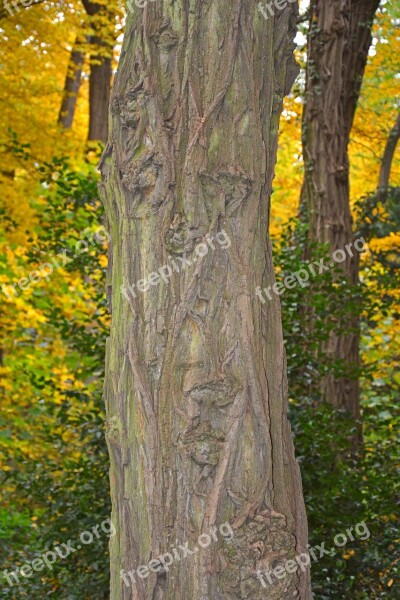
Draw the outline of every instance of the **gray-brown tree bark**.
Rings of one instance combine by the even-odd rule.
[[[263,307],[254,291],[274,284],[274,274],[268,230],[270,201],[283,96],[288,93],[298,70],[293,57],[297,5],[291,4],[266,21],[253,0],[187,2],[179,0],[150,3],[128,19],[121,59],[112,94],[110,138],[102,160],[102,191],[111,237],[109,288],[112,322],[107,348],[105,392],[113,519],[117,532],[111,542],[111,600],[218,600],[311,598],[309,571],[294,570],[264,589],[256,572],[271,569],[307,550],[307,526],[299,471],[287,417],[286,365],[278,297]],[[228,521],[235,533],[231,544],[220,540],[175,563],[166,571],[155,566],[142,579],[135,570],[180,544],[196,548],[199,536]],[[135,573],[135,583],[129,584],[128,572]]]
[[[347,245],[354,241],[350,203],[348,144],[372,37],[371,33],[374,16],[380,0],[311,0],[307,69],[306,98],[303,116],[303,147],[305,172],[301,203],[310,227],[309,242],[327,243],[332,253],[339,249],[345,251]],[[348,410],[357,420],[360,414],[359,401],[359,380],[356,374],[359,368],[359,319],[357,314],[348,317],[347,332],[343,334],[332,334],[323,351],[331,360],[346,365],[350,375],[337,379],[332,373],[323,379],[321,392],[324,399],[336,407]],[[355,286],[358,282],[359,254],[353,250],[353,257],[349,252],[342,266],[349,283]]]

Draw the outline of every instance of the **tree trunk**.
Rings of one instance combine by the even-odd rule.
[[[255,288],[274,284],[274,272],[268,235],[270,199],[282,102],[298,71],[293,56],[297,6],[291,5],[265,21],[253,0],[235,0],[231,3],[208,1],[192,3],[177,1],[150,3],[128,20],[119,69],[111,96],[111,134],[102,162],[102,192],[112,239],[109,287],[112,311],[112,326],[107,348],[105,392],[113,515],[117,532],[111,542],[111,600],[189,600],[265,599],[266,592],[256,575],[306,551],[307,527],[300,478],[287,417],[286,369],[279,300],[275,297],[264,309],[257,299]],[[270,599],[311,599],[309,573],[298,570],[267,586]],[[233,527],[234,538],[229,544],[220,537],[203,550],[198,537],[227,522]],[[158,570],[155,561],[143,579],[134,571],[164,553],[174,554],[174,564]],[[197,549],[191,557],[178,559],[172,549],[185,544]]]
[[[70,57],[67,74],[64,87],[63,99],[59,114],[58,123],[63,129],[71,129],[75,112],[78,93],[79,93],[81,82],[82,69],[85,58],[85,53],[82,49],[82,40],[77,37],[74,44]]]
[[[377,194],[378,200],[384,203],[387,199],[389,190],[390,178],[392,164],[397,145],[400,138],[400,112],[397,119],[397,120],[390,133],[387,141],[382,159],[381,164]]]
[[[100,141],[104,143],[107,141],[108,131],[108,120],[112,73],[113,44],[109,40],[113,38],[113,34],[105,30],[110,26],[113,30],[115,16],[112,8],[108,9],[101,5],[87,0],[83,0],[83,4],[87,13],[92,19],[92,25],[94,32],[90,40],[92,44],[89,90],[89,126],[88,141]]]
[[[349,193],[349,170],[348,149],[350,134],[372,38],[371,31],[374,16],[380,0],[312,0],[308,49],[306,100],[303,116],[303,145],[305,173],[301,204],[310,226],[310,242],[328,243],[332,253],[339,249],[345,251],[346,245],[354,242]],[[346,334],[332,334],[324,350],[329,358],[348,366],[349,371],[357,374],[359,367],[359,316],[349,316]],[[323,379],[321,392],[324,399],[336,407],[348,410],[359,419],[359,381],[357,375],[337,379],[331,374]],[[352,258],[348,255],[342,266],[348,282],[354,285],[358,283],[359,256],[355,250]]]
[[[100,57],[92,56],[92,62],[90,70],[89,95],[89,128],[88,141],[100,141],[106,144],[108,133],[108,117],[110,96],[112,75],[112,59],[107,57]],[[95,39],[93,43],[98,43],[99,39]]]

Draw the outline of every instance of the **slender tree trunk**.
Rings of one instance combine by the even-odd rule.
[[[92,56],[92,62],[90,70],[89,95],[89,128],[88,141],[100,141],[104,143],[107,141],[108,129],[108,117],[112,75],[112,59],[109,57],[100,57]],[[100,40],[95,38],[93,43],[98,44]]]
[[[75,41],[70,57],[67,74],[64,87],[63,99],[59,114],[58,123],[63,129],[71,129],[75,112],[78,94],[80,89],[82,70],[85,58],[85,53],[82,49],[82,41],[78,36]]]
[[[349,195],[349,171],[348,148],[351,130],[369,50],[372,40],[371,31],[374,16],[380,0],[312,0],[308,49],[306,96],[303,118],[303,144],[305,173],[301,204],[310,225],[310,242],[328,243],[332,253],[337,250],[346,250],[346,245],[353,243],[352,220]],[[356,374],[337,379],[331,374],[322,380],[322,397],[334,406],[348,410],[359,419],[359,382],[357,374],[359,366],[359,316],[349,316],[346,334],[332,334],[324,350],[328,358],[342,363]],[[342,266],[349,283],[355,285],[358,281],[359,259],[356,251],[352,257],[348,256]]]
[[[381,163],[378,188],[377,192],[378,198],[381,202],[385,202],[388,195],[391,170],[395,152],[400,136],[400,112],[397,118],[397,120],[390,133],[387,141]]]
[[[256,573],[276,567],[306,550],[307,528],[300,477],[287,418],[286,368],[279,301],[276,297],[263,308],[254,291],[274,283],[274,275],[268,231],[271,188],[276,158],[278,129],[283,97],[288,92],[298,71],[293,56],[297,6],[292,4],[265,21],[252,0],[186,2],[177,0],[151,3],[128,20],[120,64],[111,99],[111,134],[102,162],[102,192],[112,239],[109,288],[112,308],[112,326],[107,348],[105,392],[113,515],[117,532],[111,542],[111,600],[215,600],[311,598],[309,572],[295,571],[263,588]],[[133,571],[164,553],[172,553],[179,543],[198,551],[142,578]],[[233,527],[234,539],[229,544],[221,539],[202,550],[197,539],[227,521]],[[129,571],[136,581],[129,588]],[[140,281],[150,276],[153,285]]]
[[[83,0],[83,4],[87,13],[92,19],[92,25],[94,32],[90,40],[92,45],[89,90],[89,126],[88,141],[97,141],[106,142],[108,133],[108,120],[112,73],[113,44],[109,40],[114,36],[110,35],[110,31],[106,31],[107,27],[113,29],[115,16],[112,8],[107,9],[102,5],[87,0]]]

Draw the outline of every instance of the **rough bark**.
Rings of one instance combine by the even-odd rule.
[[[397,120],[390,133],[387,141],[381,163],[377,196],[379,201],[384,202],[387,200],[389,189],[390,177],[393,160],[397,145],[400,138],[400,115],[399,113]]]
[[[268,231],[271,188],[276,158],[279,118],[284,94],[288,92],[298,71],[293,56],[297,8],[292,4],[267,21],[260,15],[253,0],[187,2],[179,0],[151,3],[128,20],[120,64],[112,94],[110,139],[102,160],[102,192],[111,234],[109,294],[113,321],[107,351],[105,391],[113,519],[117,532],[111,543],[111,600],[215,600],[311,598],[309,573],[293,572],[265,591],[255,576],[258,569],[265,571],[306,550],[307,528],[300,478],[287,417],[287,384],[279,298],[262,307],[254,289],[274,284],[274,275]],[[232,543],[217,542],[187,558],[175,562],[168,572],[153,573],[127,588],[119,571],[129,572],[184,542],[195,548],[199,535],[225,522],[230,522],[236,534]],[[185,256],[193,263],[143,293],[129,286]],[[224,249],[216,244],[204,257],[195,257],[194,246],[225,230],[232,244]]]
[[[349,169],[348,148],[351,130],[369,50],[372,40],[371,31],[374,16],[380,0],[312,0],[308,49],[306,96],[303,118],[303,145],[305,172],[301,203],[310,227],[310,242],[329,243],[332,254],[337,249],[343,250],[354,241],[349,191]],[[359,368],[359,317],[355,315],[348,319],[347,334],[339,335],[332,334],[324,350],[328,357],[347,366],[349,371],[357,372]],[[359,419],[359,381],[356,375],[336,379],[332,374],[323,379],[321,392],[324,399],[336,407],[348,410]],[[353,257],[348,256],[342,266],[349,283],[355,285],[358,281],[359,255],[355,251]]]
[[[85,59],[85,53],[82,49],[82,44],[84,41],[77,37],[70,55],[67,73],[65,81],[63,97],[62,103],[59,114],[58,123],[63,129],[71,129],[75,113],[77,98],[80,89],[81,81],[82,69]]]

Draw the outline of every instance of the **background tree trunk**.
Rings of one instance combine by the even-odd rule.
[[[395,124],[391,130],[387,141],[381,163],[377,195],[379,201],[384,202],[387,200],[389,189],[391,169],[397,145],[400,138],[400,112]]]
[[[92,56],[92,60],[97,61],[91,64],[90,72],[89,93],[89,128],[88,141],[99,141],[106,142],[108,133],[108,116],[112,75],[112,59],[108,57],[100,57]],[[101,41],[97,38],[93,38],[92,43],[97,44]]]
[[[311,6],[307,69],[306,100],[303,116],[303,145],[305,173],[301,204],[310,225],[309,242],[328,243],[332,253],[337,249],[345,250],[346,246],[354,241],[353,235],[349,193],[349,173],[348,144],[369,50],[372,40],[371,31],[374,16],[380,0],[312,0]],[[329,359],[340,362],[357,373],[359,366],[359,316],[349,316],[346,334],[332,334],[324,350]],[[322,380],[322,397],[334,406],[348,410],[359,419],[359,381],[357,375],[337,379],[331,374]],[[359,255],[355,251],[353,257],[348,257],[342,266],[349,283],[355,285],[358,281]]]
[[[254,290],[275,283],[268,231],[271,188],[276,158],[279,119],[284,93],[288,93],[298,70],[293,58],[297,6],[291,5],[265,21],[253,0],[190,3],[180,0],[150,4],[128,20],[121,60],[111,99],[111,135],[102,162],[102,191],[112,238],[110,260],[111,334],[107,348],[105,395],[107,410],[107,438],[111,460],[112,519],[118,531],[111,541],[111,599],[182,600],[264,599],[311,598],[309,572],[289,573],[266,592],[256,577],[256,571],[271,568],[306,550],[307,530],[299,470],[295,457],[287,412],[286,367],[278,297],[263,307]],[[236,534],[232,543],[219,542],[175,563],[169,571],[154,573],[127,588],[119,573],[132,571],[181,543],[196,547],[198,536],[225,522],[230,522]],[[141,294],[133,284],[146,289],[139,281],[169,264],[169,276]],[[192,263],[177,270],[185,257]],[[201,242],[202,258],[194,250]]]
[[[83,4],[87,13],[92,19],[92,25],[94,32],[90,39],[92,45],[89,90],[89,126],[88,141],[97,141],[106,142],[108,133],[108,119],[112,74],[112,67],[113,49],[115,41],[114,37],[115,15],[112,4],[107,8],[102,5],[87,0],[83,0]]]
[[[59,125],[65,129],[71,129],[75,112],[78,93],[79,93],[81,82],[82,69],[85,59],[85,53],[82,48],[82,44],[86,42],[77,36],[70,57],[67,74],[64,87],[63,101],[61,106],[58,121]]]

